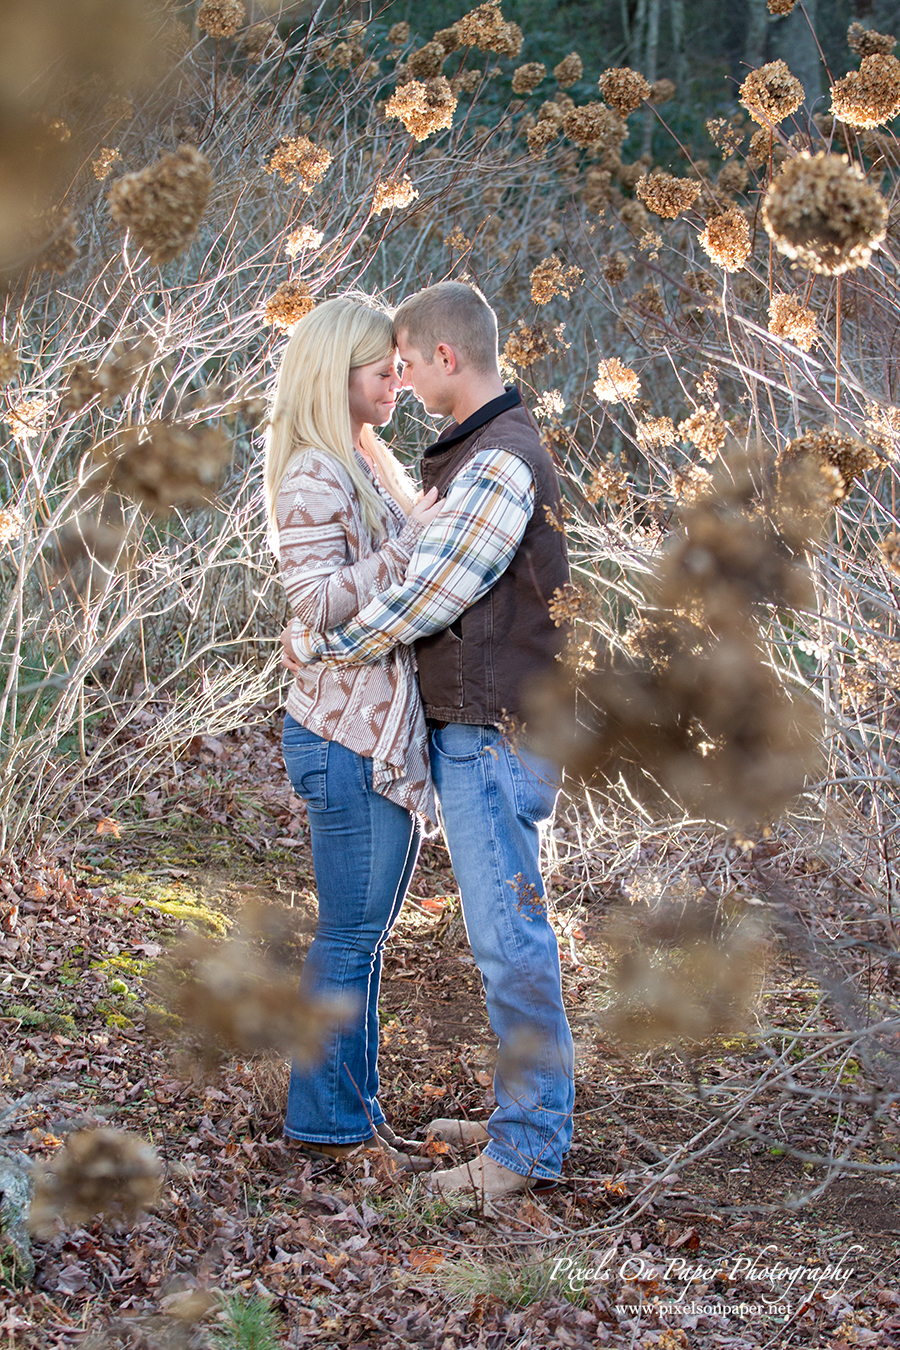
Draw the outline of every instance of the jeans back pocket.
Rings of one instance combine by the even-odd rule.
[[[287,715],[285,719],[282,741],[282,750],[286,769],[292,786],[297,795],[313,808],[324,810],[328,808],[327,791],[327,769],[329,742],[303,726]]]

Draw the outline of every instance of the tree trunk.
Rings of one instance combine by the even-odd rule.
[[[821,97],[823,68],[818,46],[810,27],[815,28],[817,13],[817,0],[803,0],[805,12],[799,5],[786,18],[773,21],[770,43],[775,55],[784,59],[792,72],[803,84],[806,94],[806,109],[812,111]]]
[[[686,82],[686,66],[684,46],[685,12],[684,0],[670,0],[669,8],[670,12],[671,39],[673,63],[673,78],[677,88],[679,100],[687,100],[687,90],[683,87]]]
[[[747,31],[744,54],[745,71],[741,78],[751,70],[757,69],[765,62],[768,33],[768,19],[767,0],[748,0]]]
[[[660,12],[661,0],[649,0],[648,11],[646,54],[643,73],[648,83],[653,84],[657,77],[657,64]],[[644,109],[644,119],[642,143],[642,154],[647,154],[651,152],[653,130],[656,116],[651,106]]]

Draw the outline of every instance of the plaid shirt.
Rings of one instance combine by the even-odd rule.
[[[376,596],[351,619],[323,635],[294,633],[292,643],[298,660],[335,665],[372,662],[398,644],[408,644],[446,628],[495,584],[514,556],[534,509],[534,483],[530,467],[513,453],[499,449],[487,449],[477,453],[452,482],[441,513],[421,535],[409,562],[405,579]]]

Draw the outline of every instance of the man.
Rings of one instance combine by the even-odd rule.
[[[499,728],[516,724],[527,683],[552,665],[561,637],[549,614],[549,599],[569,579],[564,538],[558,527],[559,489],[552,463],[515,387],[505,388],[498,365],[496,316],[479,291],[461,282],[442,282],[403,301],[394,318],[404,381],[430,413],[453,419],[422,458],[423,490],[436,488],[447,504],[421,536],[404,581],[383,592],[346,623],[325,635],[313,635],[306,650],[285,631],[286,659],[355,662],[377,660],[398,643],[415,644],[421,692],[429,725],[432,770],[472,951],[482,975],[490,1021],[500,1043],[494,1083],[497,1106],[486,1126],[489,1142],[476,1162],[429,1175],[429,1185],[439,1191],[470,1189],[494,1197],[555,1180],[571,1140],[574,1094],[572,1041],[562,1002],[558,945],[548,921],[539,864],[539,823],[552,815],[558,776],[553,766],[506,738]]]

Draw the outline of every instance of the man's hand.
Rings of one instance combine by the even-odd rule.
[[[281,665],[293,674],[298,674],[302,669],[302,665],[295,657],[291,641],[292,625],[288,624],[282,631],[280,635],[282,646],[282,652]]]

